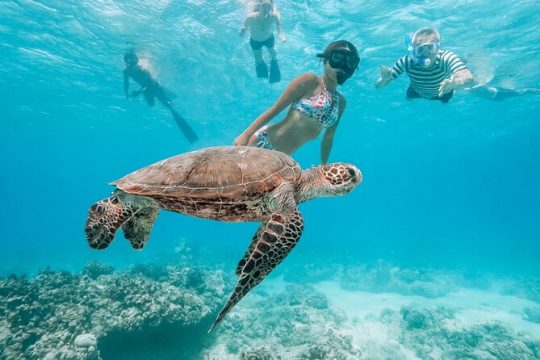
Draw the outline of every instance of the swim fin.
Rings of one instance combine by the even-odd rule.
[[[269,83],[275,83],[280,81],[281,79],[281,77],[280,70],[278,65],[277,60],[272,60],[270,63]]]
[[[198,137],[194,131],[184,118],[178,113],[173,109],[171,109],[171,112],[178,126],[184,135],[190,143],[192,143],[199,139],[198,138]]]
[[[264,61],[260,63],[256,63],[256,73],[258,78],[268,78],[268,69],[266,64]]]

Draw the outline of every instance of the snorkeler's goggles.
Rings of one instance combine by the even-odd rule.
[[[437,53],[439,49],[439,42],[432,42],[421,44],[413,44],[412,38],[411,34],[405,37],[405,43],[410,54],[416,58],[420,58]]]
[[[431,42],[429,43],[421,44],[413,46],[412,47],[412,54],[416,57],[424,57],[430,55],[436,54],[438,52],[439,48],[439,44],[436,42]]]
[[[343,50],[332,50],[328,55],[320,54],[316,55],[322,58],[326,58],[328,61],[330,66],[335,69],[340,69],[348,73],[352,73],[357,67],[359,63],[358,57],[353,53],[349,51]]]

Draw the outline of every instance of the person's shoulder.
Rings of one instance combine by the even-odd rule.
[[[439,56],[445,58],[450,58],[459,57],[456,53],[450,50],[441,49],[440,51],[439,49]]]
[[[318,84],[319,81],[318,78],[317,74],[316,74],[312,72],[307,72],[300,75],[293,80],[297,80],[295,81],[306,84]]]
[[[409,61],[410,59],[410,55],[408,54],[404,55],[403,55],[396,60],[396,62],[401,62],[405,63]]]
[[[308,72],[300,75],[295,78],[291,81],[290,86],[296,89],[304,91],[308,91],[318,86],[319,82],[318,77],[315,73]]]

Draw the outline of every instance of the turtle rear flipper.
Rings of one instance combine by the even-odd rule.
[[[296,207],[288,212],[275,212],[271,214],[270,219],[263,224],[256,233],[254,238],[244,257],[239,263],[237,269],[237,273],[239,279],[234,290],[227,303],[220,312],[217,318],[211,327],[209,333],[241,299],[253,288],[257,285],[280,263],[284,260],[300,239],[303,229],[303,218]]]
[[[132,216],[141,208],[131,206],[127,206],[119,200],[118,196],[114,195],[96,203],[90,207],[89,213],[85,228],[86,236],[90,247],[97,249],[104,249],[111,243],[118,229]]]
[[[143,208],[137,212],[128,220],[123,224],[122,228],[125,236],[130,242],[133,248],[137,250],[143,249],[147,242],[154,223],[160,210],[159,208]]]

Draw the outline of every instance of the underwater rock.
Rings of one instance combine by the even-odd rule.
[[[402,308],[400,312],[402,317],[400,343],[409,348],[413,349],[418,357],[425,359],[483,359],[497,360],[502,359],[511,360],[515,359],[526,360],[538,359],[537,349],[533,341],[523,334],[517,334],[499,322],[494,321],[469,325],[461,323],[457,327],[453,310],[444,307],[432,308],[425,308],[409,306]]]
[[[75,346],[82,348],[96,347],[97,345],[97,340],[95,336],[91,334],[85,333],[87,334],[82,334],[76,337],[74,341]]]
[[[13,276],[0,280],[0,315],[0,359],[100,359],[100,339],[113,333],[126,335],[132,332],[142,332],[170,325],[187,329],[198,326],[212,313],[216,311],[224,294],[225,282],[222,272],[211,272],[201,268],[188,270],[177,267],[167,267],[158,281],[142,275],[138,271],[116,273],[109,267],[91,263],[80,275],[59,271],[44,270],[33,279]],[[193,277],[197,279],[196,287],[188,284],[194,285]]]
[[[305,350],[301,351],[297,358],[299,360],[323,360],[327,359],[346,360],[361,359],[361,351],[355,347],[352,342],[352,336],[348,335],[340,334],[333,330],[330,329],[324,332],[323,336],[314,343],[309,345]]]
[[[112,274],[114,272],[114,268],[110,265],[103,264],[99,262],[95,261],[88,263],[85,267],[83,271],[83,275],[86,275],[92,279],[97,279],[99,276]]]
[[[418,309],[411,306],[406,306],[401,308],[401,312],[403,324],[403,327],[408,330],[422,329],[426,329],[431,327],[435,325],[440,320],[439,316],[434,316],[434,314],[440,315],[438,313],[433,311],[429,311],[425,309]],[[442,308],[437,311],[444,311],[444,308]]]
[[[516,360],[538,359],[531,350],[524,343],[515,341],[502,341],[500,342],[495,342],[486,344],[486,351],[492,355],[493,355],[495,359]]]
[[[513,295],[522,298],[528,299],[537,303],[540,303],[540,279],[534,278],[529,278],[525,279],[513,279],[505,284],[500,294],[507,295]]]
[[[271,354],[269,350],[264,347],[263,347],[256,349],[247,351],[240,354],[240,360],[278,360],[282,358],[278,356],[276,357],[275,357]]]

